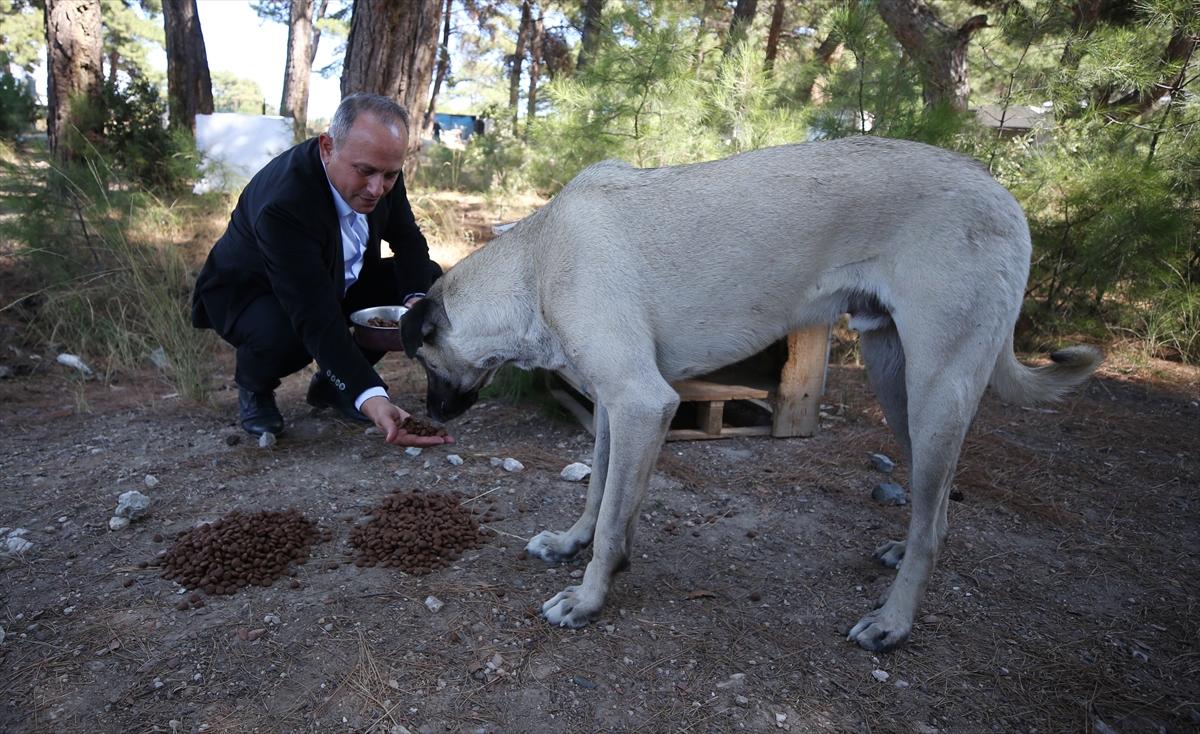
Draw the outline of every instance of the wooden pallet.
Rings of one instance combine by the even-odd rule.
[[[790,334],[787,340],[787,359],[777,375],[767,375],[739,365],[722,369],[707,375],[671,383],[683,402],[696,404],[697,426],[693,428],[674,428],[668,432],[667,440],[686,440],[757,436],[791,437],[815,435],[818,427],[820,399],[823,392],[829,345],[829,327],[819,327]],[[581,376],[568,367],[555,373],[562,383],[551,391],[558,401],[594,434],[593,396]],[[728,426],[725,419],[725,403],[734,400],[748,400],[772,411],[772,426]]]

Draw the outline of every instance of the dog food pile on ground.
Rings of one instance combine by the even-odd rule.
[[[372,317],[367,320],[366,324],[371,327],[390,328],[395,328],[399,326],[399,321],[380,317]]]
[[[481,521],[499,520],[490,509],[478,520],[470,510],[461,506],[459,492],[449,495],[414,493],[397,493],[385,498],[379,506],[369,510],[372,518],[368,523],[354,527],[350,535],[350,544],[360,549],[360,557],[354,562],[358,567],[390,566],[413,575],[427,574],[440,567],[447,568],[466,550],[480,548],[495,532],[479,526]]]
[[[221,519],[182,531],[176,538],[174,544],[154,561],[153,565],[165,567],[163,579],[173,580],[190,590],[202,589],[211,595],[230,595],[246,585],[269,587],[283,575],[295,576],[295,569],[286,567],[289,562],[306,563],[313,543],[333,538],[331,532],[320,533],[315,525],[293,508],[282,512],[265,511],[249,514],[234,512]],[[198,606],[199,597],[194,593],[189,601]],[[299,582],[293,579],[289,584],[293,588],[299,588]]]
[[[444,437],[447,435],[445,430],[437,427],[426,422],[415,419],[411,417],[406,418],[400,427],[410,434],[425,437]]]

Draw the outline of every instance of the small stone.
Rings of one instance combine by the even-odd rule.
[[[264,627],[259,629],[251,630],[247,633],[247,640],[252,641],[257,640],[265,634],[266,630]]]
[[[455,454],[447,455],[447,460],[450,464],[455,466],[459,466],[463,465],[464,461],[459,455]]]
[[[230,434],[225,437],[225,443],[229,446],[234,446],[240,443],[241,439],[241,436],[237,434]]]
[[[125,518],[131,521],[137,520],[148,514],[150,505],[150,499],[136,490],[119,495],[118,504],[114,514],[118,517]],[[147,475],[147,480],[151,479],[153,475]],[[147,481],[147,486],[152,486]]]
[[[519,472],[524,470],[524,465],[518,460],[511,458],[505,458],[502,463],[504,470],[510,472]]]
[[[576,684],[589,690],[592,690],[596,688],[598,684],[594,681],[577,675],[573,677],[572,681]]]
[[[906,681],[902,680],[898,680],[894,683],[894,687],[898,689],[906,689],[910,687],[910,684]]]
[[[877,669],[872,672],[872,676],[877,680],[881,682],[885,682],[890,678],[890,674],[885,671],[881,669]]]
[[[775,718],[777,725],[782,727],[784,723],[785,723],[787,719],[787,715],[783,713],[776,713]]]
[[[497,457],[493,457],[489,459],[490,465],[494,467],[498,467],[502,465],[503,461]]]
[[[579,462],[575,462],[565,467],[560,474],[560,478],[569,482],[578,482],[589,476],[592,469],[585,464]]]
[[[921,621],[926,624],[935,624],[939,622],[940,618],[936,615],[926,615]]]
[[[159,484],[159,480],[153,475],[146,475],[144,479],[145,485],[149,488],[153,488]]]
[[[115,516],[110,519],[108,524],[111,531],[119,531],[128,527],[130,523],[129,519],[124,517]]]
[[[278,616],[272,615],[266,615],[263,620],[264,623],[271,625],[277,625],[281,624],[281,620]]]
[[[872,490],[872,498],[880,504],[889,505],[904,505],[907,501],[906,491],[899,485],[891,483],[880,483]]]
[[[437,613],[443,608],[444,604],[442,601],[433,596],[428,596],[424,603],[427,608],[433,613]]]
[[[877,453],[870,456],[870,460],[872,467],[876,470],[883,473],[891,473],[895,466],[895,462],[886,455]]]
[[[739,695],[734,698],[736,704],[740,707],[744,707],[748,706],[749,702],[748,698],[742,695]]]
[[[413,457],[417,457],[422,453],[422,449],[417,447],[408,447],[405,451],[406,454]]]
[[[364,429],[364,435],[369,436],[380,435],[380,432],[377,427],[373,426]]]
[[[728,680],[716,684],[716,688],[724,690],[734,690],[739,689],[744,685],[745,679],[745,673],[735,673],[730,676]]]
[[[270,432],[264,432],[259,438],[259,447],[265,448],[274,446],[277,442],[276,436]]]

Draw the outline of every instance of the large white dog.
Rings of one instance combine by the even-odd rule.
[[[904,642],[947,532],[947,497],[963,439],[988,383],[1007,401],[1018,403],[1051,400],[1084,381],[1102,359],[1093,348],[1075,347],[1052,354],[1053,364],[1031,370],[1013,355],[1012,333],[1023,299],[1031,253],[1028,225],[1018,202],[972,158],[925,145],[870,136],[757,150],[718,161],[660,169],[636,169],[615,160],[593,165],[575,178],[549,204],[452,268],[401,322],[405,352],[420,359],[428,374],[428,413],[436,420],[450,420],[465,411],[502,363],[529,369],[572,367],[596,394],[596,444],[586,511],[570,530],[534,536],[526,550],[548,561],[568,560],[591,543],[594,550],[582,581],[546,601],[541,612],[552,623],[581,628],[600,614],[613,576],[629,565],[637,518],[658,453],[680,399],[667,382],[712,371],[756,353],[792,331],[851,315],[874,391],[911,467],[912,519],[906,540],[883,544],[874,555],[899,572],[879,606],[852,629],[849,638],[871,650],[886,651]]]

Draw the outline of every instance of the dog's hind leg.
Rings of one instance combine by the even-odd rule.
[[[886,326],[876,329],[867,329],[859,332],[860,346],[872,388],[894,435],[901,448],[907,462],[912,466],[912,452],[908,418],[908,397],[905,382],[905,355],[895,324],[889,320]],[[888,567],[897,568],[904,556],[905,546],[904,541],[889,541],[874,552],[875,558]]]
[[[962,444],[983,392],[999,345],[990,342],[947,345],[944,340],[905,340],[909,425],[912,450],[911,464],[912,516],[904,547],[904,556],[897,575],[877,609],[867,614],[850,632],[848,638],[869,650],[884,652],[894,649],[908,638],[919,602],[929,582],[946,535],[946,501]]]
[[[611,397],[599,385],[597,390],[607,409],[610,430],[608,467],[595,528],[592,556],[580,585],[569,587],[546,602],[542,608],[542,615],[552,624],[579,628],[598,617],[614,575],[629,566],[639,509],[647,493],[652,472],[671,420],[679,403],[679,397],[656,372],[622,380],[617,394]]]
[[[559,562],[571,559],[592,542],[604,494],[608,469],[611,433],[608,412],[601,401],[596,401],[594,414],[595,434],[594,453],[585,509],[582,515],[568,531],[544,531],[533,537],[526,546],[526,552],[548,562]]]

